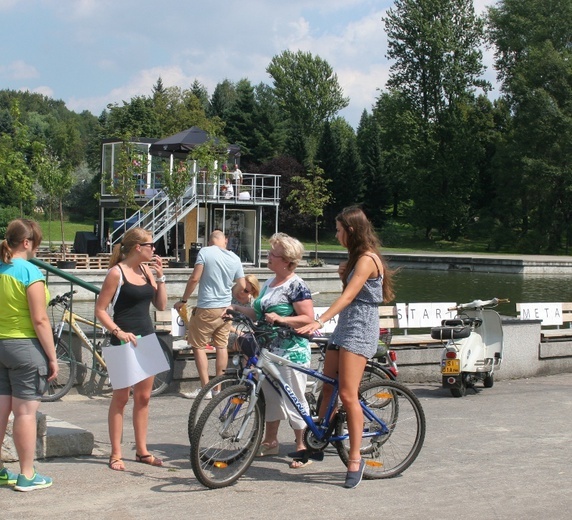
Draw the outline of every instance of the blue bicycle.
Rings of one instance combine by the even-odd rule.
[[[307,425],[304,441],[312,458],[317,458],[330,443],[334,445],[341,460],[347,467],[349,456],[349,441],[345,411],[338,403],[338,381],[314,370],[289,361],[272,353],[273,342],[296,335],[295,331],[288,327],[275,327],[273,340],[262,347],[254,334],[241,343],[247,357],[256,359],[256,363],[244,368],[241,383],[225,388],[212,399],[201,414],[192,432],[190,459],[195,476],[206,487],[219,488],[231,485],[247,471],[259,449],[264,429],[264,402],[260,388],[262,380],[267,379],[278,392],[292,403]],[[425,435],[425,416],[419,400],[406,386],[391,380],[378,380],[362,384],[360,388],[360,401],[364,414],[364,425],[361,454],[365,462],[364,479],[389,478],[400,474],[414,462],[422,447]],[[317,424],[278,372],[277,365],[301,371],[334,387],[324,420]],[[233,312],[233,320],[252,325],[249,317]]]

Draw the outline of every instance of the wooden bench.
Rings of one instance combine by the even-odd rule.
[[[561,305],[561,311],[562,325],[541,325],[541,342],[560,341],[568,341],[572,340],[572,302],[563,302]],[[522,306],[521,302],[516,304],[517,317],[522,319]]]
[[[433,339],[430,333],[416,334],[397,334],[393,333],[391,341],[391,347],[406,347],[413,346],[426,347],[430,345],[441,344],[441,341]],[[379,306],[379,324],[380,328],[395,329],[399,328],[399,322],[397,306],[393,305],[394,306]]]

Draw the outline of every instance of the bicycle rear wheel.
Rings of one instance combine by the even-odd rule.
[[[58,377],[48,383],[48,389],[41,399],[42,402],[52,402],[57,400],[67,394],[72,387],[76,379],[76,372],[77,366],[72,352],[69,346],[60,338],[56,346],[56,354],[58,365]]]
[[[189,442],[192,442],[192,434],[198,419],[203,411],[209,403],[209,400],[204,399],[205,395],[215,387],[221,384],[221,390],[240,383],[240,378],[236,373],[228,374],[224,373],[212,379],[203,387],[195,398],[189,414],[188,423],[188,434]]]
[[[199,482],[210,488],[222,488],[230,485],[244,474],[252,462],[261,443],[264,427],[264,415],[261,403],[257,400],[250,415],[246,418],[246,412],[251,402],[251,385],[241,384],[224,389],[211,400],[199,418],[192,434],[190,458],[193,471]],[[244,432],[239,440],[236,436],[244,426]]]
[[[360,400],[367,408],[364,412],[364,433],[360,453],[365,462],[364,478],[369,479],[389,478],[398,475],[408,468],[418,456],[424,442],[426,426],[424,412],[418,399],[408,388],[397,382],[388,380],[370,383],[360,387]],[[347,466],[349,457],[349,439],[334,443],[341,459]],[[342,408],[339,413],[343,420],[339,421],[336,427],[336,436],[347,435],[347,423],[345,419],[345,413]],[[382,430],[383,424],[387,429],[386,433],[367,437]]]
[[[173,380],[174,370],[174,357],[171,350],[165,342],[160,337],[158,339],[169,366],[169,368],[165,371],[155,375],[152,389],[151,396],[156,396],[166,391]]]

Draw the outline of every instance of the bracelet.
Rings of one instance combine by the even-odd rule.
[[[166,281],[166,276],[164,275],[158,278],[156,278],[156,283],[165,283]]]
[[[119,327],[115,327],[117,328],[113,329],[111,333],[112,335],[117,337],[118,333],[122,331],[121,330]]]
[[[179,301],[184,304],[188,303],[187,302],[187,299],[180,299]]]
[[[324,322],[319,319],[315,319],[314,321],[318,323],[320,327],[318,328],[324,328]]]

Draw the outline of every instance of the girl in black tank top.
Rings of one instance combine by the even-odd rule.
[[[114,321],[121,329],[130,331],[137,335],[144,336],[148,335],[154,332],[153,324],[149,313],[151,304],[155,291],[149,280],[146,273],[143,272],[146,282],[144,285],[139,285],[133,284],[127,280],[121,267],[118,263],[117,266],[122,272],[123,284],[114,307]],[[112,336],[111,344],[115,345],[119,345],[120,341],[116,336]]]
[[[150,314],[150,303],[158,310],[165,310],[167,306],[167,296],[161,259],[154,254],[153,236],[146,230],[138,227],[130,228],[123,236],[122,243],[115,245],[110,261],[110,268],[102,286],[95,308],[96,317],[105,328],[111,332],[113,345],[131,342],[136,350],[138,347],[138,338],[155,333]],[[125,470],[125,464],[122,458],[122,448],[124,412],[132,393],[133,397],[133,423],[135,442],[135,460],[140,463],[156,466],[162,466],[163,462],[149,452],[147,444],[147,434],[150,400],[154,377],[149,376],[135,383],[132,387],[114,388],[109,407],[108,422],[111,450],[108,467],[118,472]],[[107,310],[112,301],[114,308],[112,317]],[[117,289],[121,283],[117,300],[113,302]]]

